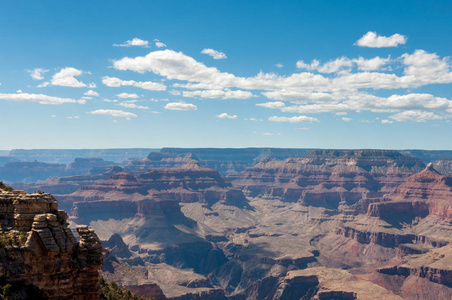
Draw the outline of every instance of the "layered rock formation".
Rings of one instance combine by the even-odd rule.
[[[188,153],[177,155],[175,158],[165,153],[157,152],[151,152],[144,158],[140,160],[135,160],[125,167],[125,170],[134,173],[140,173],[144,172],[150,168],[171,168],[181,166],[188,163],[197,162],[198,158],[194,154]]]
[[[448,158],[450,159],[444,159],[438,160],[433,163],[433,167],[439,172],[444,175],[451,176],[452,176],[452,158]]]
[[[322,247],[326,250],[325,255],[335,252],[349,253],[354,252],[357,258],[347,263],[359,265],[359,261],[364,262],[376,261],[383,262],[388,261],[397,257],[402,258],[406,255],[423,253],[434,247],[441,247],[448,244],[452,233],[452,178],[442,175],[434,169],[431,163],[424,170],[410,177],[392,192],[386,195],[377,202],[369,203],[366,215],[360,215],[334,231],[336,235],[329,235],[321,241]],[[338,239],[337,234],[343,237]]]
[[[95,169],[99,169],[110,168],[115,164],[112,162],[103,160],[102,158],[77,158],[67,166],[64,171],[64,175],[67,176],[79,175],[88,173],[90,170]]]
[[[434,169],[433,165],[431,162],[423,171],[412,176],[404,183],[397,187],[393,193],[386,195],[383,202],[370,204],[368,210],[368,215],[383,218],[389,218],[394,215],[407,214],[411,215],[413,218],[418,217],[423,218],[429,215],[436,215],[442,218],[452,218],[452,177],[442,175]]]
[[[0,205],[1,225],[0,265],[3,275],[10,282],[21,282],[35,286],[40,289],[44,296],[49,299],[99,299],[98,286],[98,271],[102,266],[102,256],[103,248],[96,234],[86,226],[77,226],[77,232],[81,236],[78,243],[68,226],[66,212],[57,209],[58,205],[54,197],[49,194],[36,193],[30,194],[19,191],[10,191],[0,184]]]
[[[292,158],[281,161],[267,159],[237,175],[229,176],[234,185],[243,188],[248,196],[272,199],[278,198],[286,202],[299,202],[307,206],[317,206],[337,209],[341,205],[350,206],[364,198],[377,198],[392,190],[412,174],[420,171],[425,166],[420,160],[410,157],[403,156],[396,151],[378,150],[316,150],[310,152],[306,157]]]
[[[403,262],[395,266],[384,267],[377,270],[378,273],[374,275],[373,280],[383,286],[401,295],[406,299],[448,299],[452,298],[452,246],[448,245],[441,248],[433,249],[424,254],[418,254],[406,256]],[[397,281],[397,285],[392,284]]]
[[[73,193],[84,186],[107,180],[113,175],[124,171],[120,166],[114,166],[101,173],[96,172],[92,173],[92,171],[98,171],[93,169],[92,168],[90,173],[83,175],[60,177],[53,177],[43,181],[28,183],[16,183],[11,185],[13,188],[23,190],[29,193],[36,191],[44,191],[53,195],[58,198],[61,196]],[[60,207],[65,210],[70,211],[72,204],[71,201],[68,207],[64,203],[60,203]]]
[[[199,202],[211,205],[219,201],[226,204],[242,207],[247,205],[246,199],[240,190],[232,187],[231,183],[223,179],[219,173],[215,170],[202,167],[195,160],[189,163],[178,167],[165,169],[150,169],[136,177],[129,173],[122,172],[113,175],[108,180],[91,185],[82,187],[81,189],[69,195],[59,198],[64,204],[70,201],[79,202],[103,200],[121,200],[125,199],[130,200],[155,199],[174,201],[181,203]]]

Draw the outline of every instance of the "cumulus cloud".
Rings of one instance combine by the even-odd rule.
[[[284,65],[280,63],[276,64],[275,66],[280,69],[284,67]]]
[[[162,91],[166,90],[166,86],[165,85],[161,83],[151,82],[152,81],[139,82],[132,80],[124,80],[114,77],[110,77],[106,76],[102,78],[102,83],[107,86],[110,87],[132,86],[137,87],[143,89],[155,91]]]
[[[149,41],[138,39],[140,38],[134,38],[131,40],[127,40],[125,43],[121,44],[113,44],[114,47],[129,47],[136,46],[148,48],[149,46]]]
[[[320,61],[319,61],[315,59],[309,64],[306,64],[304,61],[300,60],[296,63],[297,68],[302,69],[312,70],[316,70],[320,64]]]
[[[18,94],[8,94],[0,93],[0,100],[4,100],[22,102],[31,102],[43,104],[50,104],[57,105],[67,103],[77,103],[82,104],[86,103],[86,100],[77,100],[69,98],[65,98],[50,96],[42,94],[16,93]]]
[[[380,121],[382,122],[380,123],[385,124],[390,124],[394,122],[386,119],[384,119]]]
[[[222,113],[218,115],[216,115],[217,118],[224,119],[237,119],[237,115],[230,115],[226,113]]]
[[[42,68],[36,68],[32,70],[28,70],[28,71],[33,79],[36,80],[40,80],[44,79],[43,74],[50,71]]]
[[[102,115],[107,115],[115,117],[122,117],[129,118],[133,117],[135,118],[138,116],[132,113],[120,110],[102,109],[101,109],[93,111],[87,113],[91,114]]]
[[[369,59],[365,59],[362,57],[357,58],[359,59],[353,59],[353,62],[357,64],[359,70],[366,71],[373,71],[380,70],[382,67],[390,62],[390,57],[386,58],[381,58],[379,56]]]
[[[437,115],[432,112],[420,111],[414,111],[410,110],[412,111],[404,111],[394,115],[390,115],[392,116],[388,117],[399,122],[407,122],[411,121],[416,122],[425,122],[428,120],[440,120],[445,118],[442,116]]]
[[[353,62],[349,59],[345,57],[341,57],[334,60],[332,60],[322,65],[317,66],[316,70],[322,73],[335,73],[341,70],[350,68],[353,66]]]
[[[124,102],[117,104],[117,105],[128,108],[142,109],[146,110],[150,108],[146,106],[144,106],[138,105],[134,103],[130,102]]]
[[[88,91],[84,93],[84,95],[89,96],[99,96],[99,93],[96,92],[92,90],[88,90]]]
[[[315,122],[319,122],[318,119],[317,119],[313,117],[303,116],[285,117],[284,117],[273,116],[268,118],[269,121],[278,122],[288,122],[292,123],[307,122],[311,123]]]
[[[189,111],[193,111],[197,110],[197,106],[193,104],[180,102],[174,102],[166,104],[164,108],[168,110],[174,110]]]
[[[248,99],[254,96],[253,95],[252,93],[248,91],[237,90],[231,91],[233,90],[198,90],[196,91],[183,91],[182,95],[185,97],[194,97],[198,96],[202,98],[217,99]]]
[[[206,54],[214,58],[215,59],[226,59],[227,57],[225,53],[217,51],[213,49],[204,49],[200,52],[203,54]]]
[[[138,97],[140,96],[134,93],[122,93],[115,95],[119,98],[128,99],[126,98],[133,99],[140,98]]]
[[[75,76],[79,76],[83,74],[84,73],[80,70],[71,67],[67,67],[62,69],[58,72],[54,74],[50,82],[52,85],[70,87],[86,87],[86,84],[76,79]]]
[[[126,57],[113,62],[115,69],[122,70],[130,70],[141,73],[152,72],[169,80],[177,80],[182,82],[173,84],[175,88],[186,89],[182,95],[186,97],[195,97],[229,99],[234,92],[243,98],[252,97],[252,90],[260,91],[263,96],[281,103],[260,105],[269,108],[279,109],[283,112],[300,113],[321,113],[328,112],[339,113],[369,111],[376,112],[391,112],[396,113],[408,110],[420,110],[427,111],[452,110],[451,100],[427,94],[406,94],[378,97],[373,91],[383,90],[410,89],[434,83],[452,83],[452,76],[450,59],[446,57],[442,58],[434,53],[428,53],[423,50],[417,50],[410,54],[407,53],[395,59],[378,57],[368,58],[351,58],[341,57],[322,64],[316,60],[308,64],[298,60],[297,66],[306,70],[284,76],[261,72],[252,77],[241,77],[209,67],[182,53],[171,50],[158,50],[147,55],[132,58]],[[398,63],[397,67],[403,66],[403,75],[392,73],[392,63]],[[180,91],[173,90],[170,92],[178,95]],[[385,73],[377,71],[385,69]],[[309,72],[314,70],[320,73]]]
[[[378,35],[376,32],[369,31],[354,44],[363,47],[379,48],[388,47],[397,47],[398,45],[402,45],[406,43],[407,37],[397,33],[391,36],[387,37]]]
[[[343,117],[342,120],[346,122],[348,122],[352,121],[352,119],[347,117]]]

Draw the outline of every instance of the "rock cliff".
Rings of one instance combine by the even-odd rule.
[[[0,264],[2,275],[10,282],[21,282],[37,287],[47,299],[99,299],[98,287],[99,289],[98,272],[102,266],[102,255],[103,249],[100,241],[94,231],[83,225],[77,226],[76,230],[81,237],[78,243],[68,226],[66,213],[58,208],[58,204],[54,197],[49,194],[37,193],[30,194],[20,191],[11,191],[0,183],[0,214],[1,218],[0,247]]]
[[[195,160],[178,167],[164,169],[160,168],[150,168],[144,173],[135,176],[129,173],[122,172],[112,175],[110,179],[90,185],[84,186],[79,190],[71,194],[58,197],[65,205],[69,205],[69,201],[76,202],[94,201],[107,199],[110,200],[121,200],[125,199],[132,200],[155,199],[175,201],[181,203],[187,203],[198,202],[205,203],[210,205],[219,202],[236,206],[243,207],[247,205],[247,200],[243,194],[239,189],[232,187],[231,183],[227,181],[215,170],[202,167]]]
[[[377,198],[392,190],[414,173],[421,171],[424,165],[419,159],[404,156],[395,151],[381,150],[316,150],[308,153],[305,157],[291,158],[281,161],[266,159],[254,166],[249,168],[237,175],[228,176],[235,186],[243,188],[247,195],[254,197],[261,197],[269,199],[280,199],[286,202],[299,202],[307,206],[318,206],[337,209],[341,205],[350,206],[362,199]]]

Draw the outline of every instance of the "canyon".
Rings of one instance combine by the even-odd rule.
[[[96,232],[104,248],[104,262],[101,272],[104,278],[141,295],[158,299],[428,299],[452,299],[451,252],[450,238],[452,231],[452,182],[448,152],[415,152],[384,150],[369,150],[245,149],[193,149],[164,148],[121,163],[96,159],[77,160],[72,166],[84,174],[73,173],[40,181],[14,183],[13,187],[31,192],[36,190],[51,191],[61,208],[69,212],[69,228],[75,229],[86,224]]]

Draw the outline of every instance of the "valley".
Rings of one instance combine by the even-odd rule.
[[[380,299],[423,299],[429,294],[445,299],[452,294],[450,238],[452,234],[452,178],[445,175],[450,168],[446,158],[427,164],[418,158],[387,150],[313,150],[302,156],[276,159],[269,156],[239,172],[218,172],[207,165],[227,165],[223,162],[206,161],[191,152],[171,154],[156,151],[121,166],[95,165],[87,171],[86,164],[99,162],[93,159],[85,161],[85,174],[53,178],[30,183],[18,183],[11,186],[27,190],[51,190],[61,207],[68,212],[71,229],[83,223],[95,230],[105,249],[102,274],[106,279],[141,295],[158,299]],[[227,166],[238,166],[240,162],[231,163],[232,157],[223,158],[221,150],[217,157],[228,160]]]

